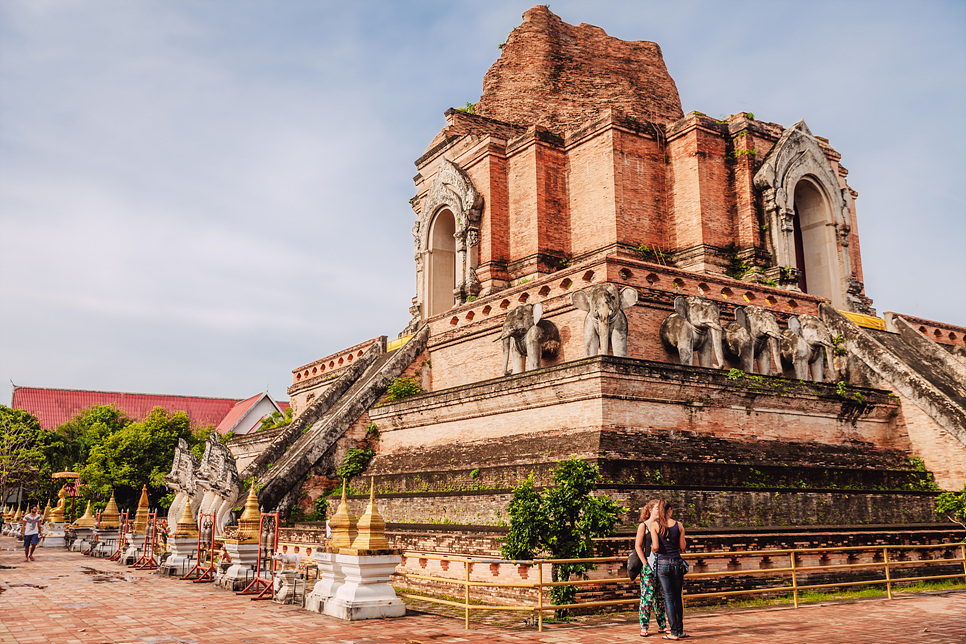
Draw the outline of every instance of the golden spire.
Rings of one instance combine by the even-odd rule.
[[[346,499],[346,480],[343,478],[343,486],[340,504],[337,511],[329,523],[331,534],[330,542],[329,546],[332,551],[337,551],[341,548],[349,548],[357,535],[356,520],[352,514]]]
[[[186,497],[186,500],[182,514],[176,525],[173,537],[180,538],[198,538],[198,534],[197,526],[192,511],[190,503],[190,497]]]
[[[147,493],[147,487],[145,483],[142,489],[141,496],[138,504],[133,529],[133,534],[143,534],[147,527],[147,522],[149,511],[149,501]]]
[[[119,527],[119,511],[116,503],[114,491],[112,489],[112,494],[104,510],[101,514],[99,525],[99,529],[111,529]]]
[[[246,501],[244,510],[238,522],[238,530],[236,534],[236,541],[239,543],[258,543],[260,526],[260,514],[257,494],[255,490],[254,481]]]
[[[389,549],[389,545],[385,535],[385,522],[376,508],[374,494],[374,477],[371,481],[369,502],[365,512],[357,523],[358,534],[352,543],[351,548],[358,550],[382,550]]]
[[[16,522],[20,521],[22,517],[21,510],[21,509],[18,505],[13,517],[13,521]]]
[[[56,506],[51,510],[50,521],[54,523],[64,523],[65,502],[66,493],[65,486],[58,491],[58,501]]]
[[[77,527],[94,528],[96,525],[95,519],[91,512],[91,501],[88,501],[86,509],[82,517],[76,520],[74,524],[75,529]]]
[[[13,517],[13,513],[12,506],[9,505],[4,508],[3,515],[4,522],[11,522]]]
[[[42,518],[42,523],[46,523],[50,521],[50,516],[52,512],[52,507],[50,503],[49,498],[43,513]]]

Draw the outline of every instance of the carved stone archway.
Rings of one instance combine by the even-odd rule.
[[[417,293],[413,314],[423,320],[433,314],[428,308],[433,290],[434,273],[430,269],[430,256],[432,252],[431,235],[434,219],[444,211],[451,213],[455,220],[455,276],[453,292],[453,305],[466,301],[466,297],[479,295],[480,286],[476,271],[478,264],[479,226],[484,200],[466,173],[456,163],[443,158],[425,200],[421,205],[413,231],[417,277]]]
[[[795,239],[796,229],[796,188],[800,196],[805,192],[818,200],[818,204],[811,204],[808,212],[809,226],[818,229],[811,231],[807,253],[821,258],[822,268],[813,278],[815,283],[809,285],[809,292],[829,298],[837,309],[856,309],[849,295],[851,268],[848,248],[851,217],[852,196],[848,188],[840,186],[836,174],[803,119],[787,130],[764,158],[761,167],[754,177],[754,185],[763,192],[766,220],[769,226],[771,247],[775,264],[779,268],[780,283],[793,288],[800,279],[799,267],[806,260],[796,255]]]

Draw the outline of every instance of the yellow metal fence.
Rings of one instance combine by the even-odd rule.
[[[892,600],[893,584],[917,581],[966,578],[966,543],[907,546],[870,546],[692,553],[684,555],[685,559],[700,561],[719,558],[789,558],[787,567],[688,573],[687,579],[701,579],[761,575],[781,575],[785,583],[779,586],[767,585],[749,589],[716,592],[684,593],[684,598],[728,597],[769,593],[792,593],[794,607],[799,605],[799,591],[866,585],[885,584],[888,596]],[[555,586],[601,586],[633,583],[626,577],[619,577],[566,581],[544,581],[544,566],[571,563],[606,563],[625,562],[625,557],[600,557],[584,559],[541,559],[515,561],[406,552],[402,555],[407,558],[463,564],[460,577],[448,577],[401,572],[407,579],[462,586],[462,602],[421,595],[402,593],[402,597],[464,609],[465,628],[470,628],[470,611],[520,611],[533,613],[539,630],[543,631],[543,612],[555,610],[614,606],[639,603],[639,598],[590,601],[561,605],[546,604],[543,590]],[[536,582],[471,581],[471,568],[475,564],[536,567]],[[470,603],[470,588],[526,588],[535,590],[535,597],[529,602],[514,604]],[[884,577],[864,580],[800,585],[800,576],[828,571],[872,569],[883,568]],[[820,555],[824,557],[833,553],[873,553],[873,562],[800,566],[798,562],[802,555]],[[892,572],[905,566],[928,566],[959,563],[963,566],[963,573],[909,577],[894,577]],[[958,551],[959,556],[952,558],[901,560],[890,558],[890,554],[929,550]]]

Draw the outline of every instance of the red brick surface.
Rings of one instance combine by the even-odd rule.
[[[524,13],[523,23],[510,34],[501,55],[484,77],[484,93],[476,109],[480,114],[512,123],[545,125],[556,131],[571,130],[597,115],[602,105],[611,105],[628,114],[659,123],[675,121],[683,115],[677,89],[665,66],[660,47],[656,43],[644,41],[627,42],[607,35],[602,28],[585,24],[575,26],[565,23],[542,4]]]

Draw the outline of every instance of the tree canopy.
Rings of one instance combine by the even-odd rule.
[[[40,479],[46,460],[45,456],[46,432],[41,428],[37,418],[25,411],[13,409],[0,405],[0,500],[5,501],[10,491],[17,488],[33,489]]]
[[[82,411],[54,431],[43,430],[35,417],[24,411],[0,406],[0,491],[5,497],[13,489],[21,489],[24,495],[43,505],[48,499],[54,501],[63,481],[50,479],[54,472],[68,470],[80,472],[80,495],[84,501],[91,500],[95,509],[103,509],[113,489],[119,507],[133,509],[136,505],[143,485],[147,484],[152,505],[168,506],[172,497],[164,484],[163,475],[169,471],[178,439],[183,438],[199,457],[211,427],[193,428],[189,417],[182,411],[170,413],[160,407],[154,408],[143,421],[135,421],[113,405],[96,405]]]

